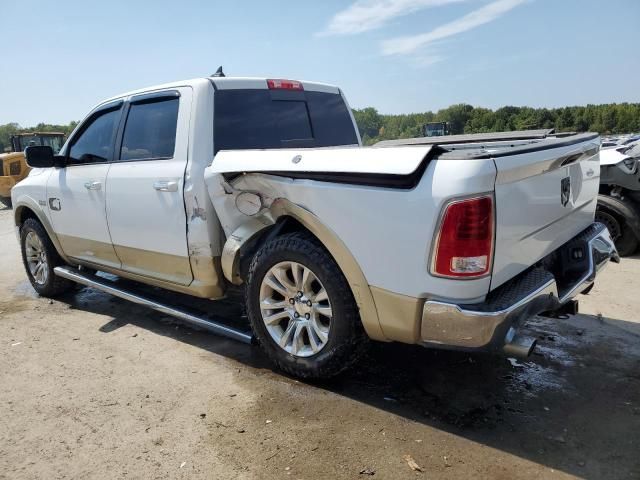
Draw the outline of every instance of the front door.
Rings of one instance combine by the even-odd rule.
[[[193,280],[187,241],[187,222],[183,196],[185,169],[187,164],[189,125],[192,93],[190,88],[180,88],[132,97],[125,108],[123,127],[116,146],[116,153],[107,178],[107,216],[109,228],[115,251],[122,262],[122,270],[167,282],[188,286]]]
[[[102,109],[92,114],[73,137],[67,150],[67,164],[65,168],[56,168],[47,182],[47,200],[52,222],[64,253],[72,258],[114,268],[120,268],[120,262],[112,245],[106,219],[106,182],[116,133],[122,110],[121,103]]]

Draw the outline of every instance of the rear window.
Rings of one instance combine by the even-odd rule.
[[[215,124],[214,133],[215,153],[220,150],[319,147],[357,144],[358,142],[353,122],[341,95],[321,92],[269,90],[265,89],[245,89],[243,90],[218,90],[215,94]]]

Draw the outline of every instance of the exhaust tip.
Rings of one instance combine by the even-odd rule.
[[[537,340],[531,337],[521,336],[516,334],[504,345],[503,350],[504,354],[511,357],[524,358],[528,358],[533,352],[537,344]]]

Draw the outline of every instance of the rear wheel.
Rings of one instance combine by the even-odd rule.
[[[38,294],[47,297],[55,297],[69,290],[74,284],[70,281],[56,276],[53,268],[64,264],[50,240],[43,226],[36,219],[30,218],[22,224],[20,231],[21,248],[23,263],[30,282]]]
[[[9,208],[12,208],[12,202],[11,197],[1,197],[0,195],[0,203]]]
[[[257,252],[250,266],[246,292],[246,302],[253,331],[264,351],[277,366],[291,375],[302,378],[325,378],[337,375],[356,361],[363,352],[367,339],[360,321],[358,309],[346,279],[331,256],[313,236],[302,233],[294,233],[278,237],[268,242]]]

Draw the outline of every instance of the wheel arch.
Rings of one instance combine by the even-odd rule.
[[[16,206],[14,204],[14,225],[18,230],[28,218],[32,218],[38,221],[44,228],[48,236],[57,252],[64,261],[68,263],[72,263],[64,253],[58,238],[49,220],[46,216],[32,199],[20,199]]]
[[[374,340],[388,341],[381,328],[372,292],[358,263],[342,240],[313,213],[285,199],[275,199],[268,211],[257,217],[253,217],[235,230],[226,241],[222,256],[222,265],[225,278],[236,285],[241,284],[243,280],[243,265],[246,259],[250,259],[259,246],[270,238],[279,234],[294,231],[306,231],[319,240],[333,258],[346,278],[358,307],[362,323],[368,336]]]
[[[597,208],[614,215],[623,219],[625,223],[633,232],[636,238],[640,240],[640,208],[632,203],[628,201],[617,198],[607,195],[600,194],[598,197],[598,201]]]

